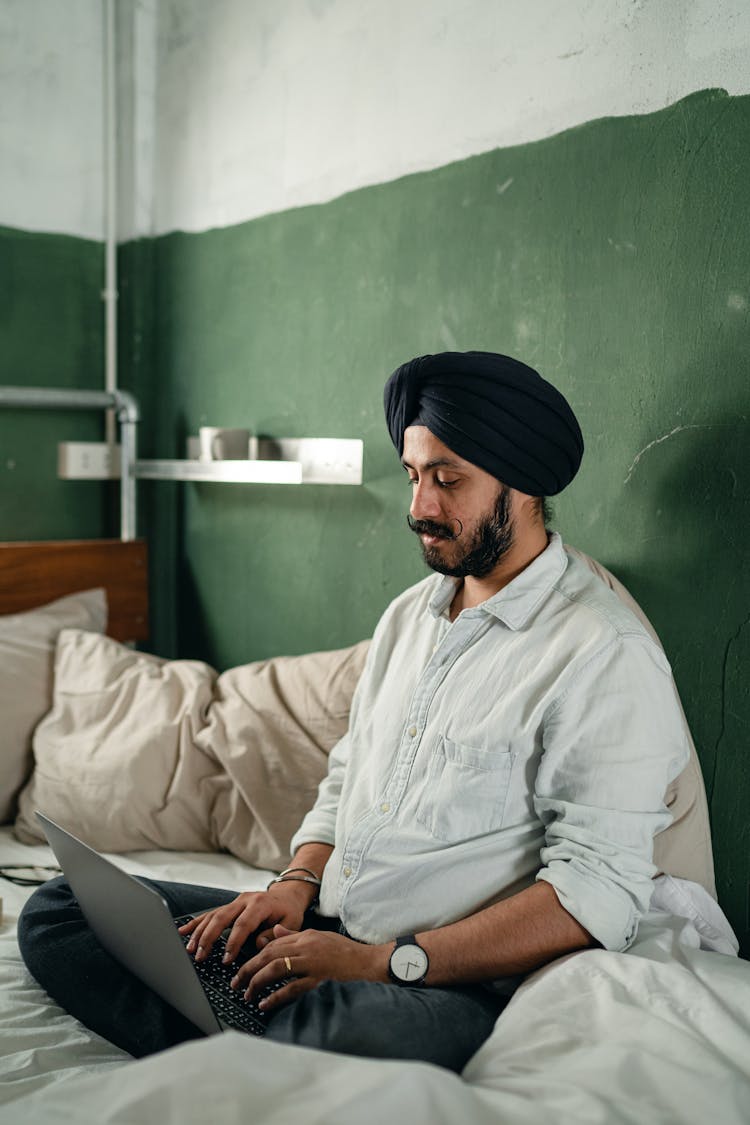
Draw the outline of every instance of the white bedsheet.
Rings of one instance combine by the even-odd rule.
[[[27,892],[2,884],[7,914],[0,935],[0,1032],[1,1124],[76,1122],[85,1125],[236,1123],[379,1125],[392,1119],[416,1125],[539,1125],[543,1122],[576,1125],[662,1125],[747,1125],[750,1120],[750,964],[731,955],[701,949],[700,922],[653,911],[642,923],[638,939],[627,955],[595,950],[565,958],[537,973],[519,990],[488,1040],[460,1077],[424,1064],[362,1060],[258,1041],[233,1033],[191,1043],[137,1063],[93,1035],[44,998],[20,963],[14,938],[15,916]],[[167,878],[238,887],[261,886],[265,876],[226,856],[175,856],[164,852],[119,858],[125,868]],[[0,862],[53,862],[47,849],[21,847],[0,830]],[[663,892],[676,910],[686,886],[666,884]]]
[[[23,904],[33,891],[0,879],[0,895],[3,901],[3,916],[0,925],[0,1106],[45,1086],[66,1083],[72,1078],[113,1069],[133,1060],[130,1056],[87,1029],[66,1013],[39,988],[23,964],[16,940],[16,925]],[[107,857],[127,871],[162,879],[241,889],[264,888],[272,874],[254,869],[230,856],[199,853],[174,853],[159,851]],[[0,865],[54,865],[57,861],[48,846],[24,846],[14,838],[8,826],[0,829]]]

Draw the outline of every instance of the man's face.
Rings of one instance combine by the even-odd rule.
[[[510,548],[513,542],[512,491],[483,470],[459,457],[423,426],[415,425],[405,429],[402,462],[409,476],[413,492],[408,520],[411,528],[420,538],[424,560],[433,570],[456,577],[484,577],[490,574]]]

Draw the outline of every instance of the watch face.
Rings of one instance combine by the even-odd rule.
[[[407,982],[417,981],[425,975],[429,964],[427,954],[420,946],[413,944],[404,944],[396,948],[392,954],[390,960],[391,971],[400,980]]]

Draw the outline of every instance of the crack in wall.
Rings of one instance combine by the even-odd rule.
[[[642,457],[653,447],[662,443],[678,433],[686,430],[697,429],[712,428],[704,424],[687,424],[676,426],[669,432],[653,440],[637,453],[629,468],[623,484],[627,484],[630,480]]]

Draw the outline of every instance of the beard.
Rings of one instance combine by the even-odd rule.
[[[472,577],[483,578],[490,574],[513,545],[513,524],[510,517],[510,490],[501,484],[494,510],[482,518],[464,545],[457,543],[464,530],[456,532],[449,526],[425,520],[415,520],[408,514],[407,522],[414,533],[438,537],[448,543],[454,542],[457,546],[450,552],[441,547],[421,545],[423,558],[427,566],[442,574],[458,578]]]

